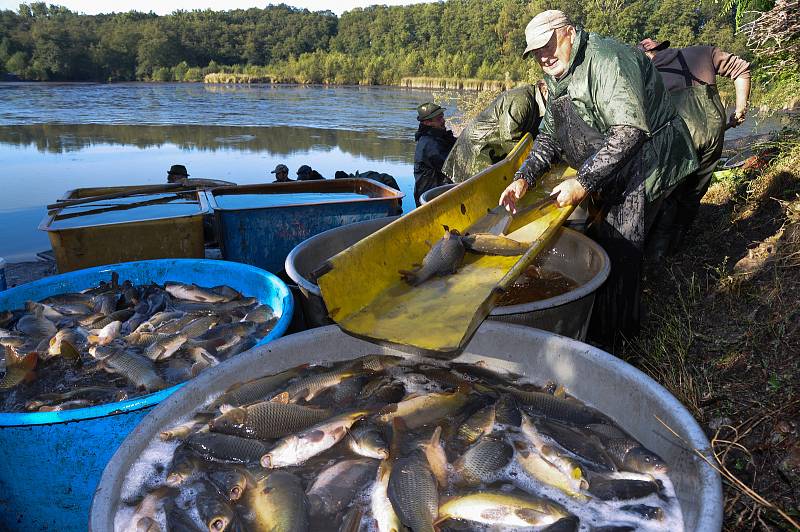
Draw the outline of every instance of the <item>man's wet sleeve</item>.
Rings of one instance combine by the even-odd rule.
[[[536,184],[536,180],[544,174],[559,157],[560,153],[560,149],[554,139],[549,135],[541,132],[534,141],[533,146],[528,157],[514,176],[514,180],[519,179],[524,179],[527,183],[529,188],[533,188]]]
[[[576,179],[588,192],[599,190],[612,180],[618,177],[618,173],[622,168],[638,151],[646,140],[646,134],[641,130],[631,126],[613,126],[606,136],[604,146],[591,157],[585,161],[579,170]]]

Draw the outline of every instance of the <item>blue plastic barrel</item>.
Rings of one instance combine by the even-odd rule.
[[[178,385],[155,393],[120,402],[67,411],[32,413],[0,413],[0,530],[85,531],[88,525],[88,516],[94,492],[107,462],[125,438],[149,411],[182,385]],[[29,300],[36,301],[58,293],[79,291],[111,279],[111,272],[117,272],[122,280],[140,284],[172,280],[206,286],[227,285],[272,307],[280,318],[272,331],[257,344],[263,344],[284,334],[293,315],[293,298],[286,285],[274,275],[254,267],[233,262],[197,259],[163,259],[124,263],[97,267],[54,276],[0,292],[0,310],[20,308]]]

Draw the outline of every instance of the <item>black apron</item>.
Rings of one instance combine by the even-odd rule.
[[[596,293],[587,339],[600,344],[612,352],[617,348],[622,337],[631,337],[638,334],[640,325],[640,312],[642,249],[645,237],[645,189],[641,150],[619,170],[615,179],[589,198],[590,224],[587,233],[605,249],[611,261],[611,269],[608,279]],[[569,96],[565,95],[553,101],[551,107],[555,129],[554,136],[561,149],[564,160],[573,168],[578,169],[605,144],[605,136],[588,125],[578,114]]]

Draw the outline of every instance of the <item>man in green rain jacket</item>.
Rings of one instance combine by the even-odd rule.
[[[575,28],[561,11],[551,10],[537,14],[526,27],[526,48],[523,57],[533,54],[544,72],[548,91],[546,112],[530,154],[500,198],[500,204],[515,213],[517,202],[556,161],[562,159],[578,171],[576,176],[557,185],[552,192],[559,205],[576,205],[586,199],[591,216],[591,234],[607,251],[611,260],[611,274],[595,298],[595,308],[589,330],[590,338],[613,350],[619,337],[638,334],[642,253],[649,219],[658,210],[657,205],[680,181],[697,168],[697,158],[686,126],[678,116],[658,73],[642,52],[619,42]]]
[[[545,98],[542,93],[543,87],[536,85],[526,85],[503,92],[473,120],[462,131],[444,163],[442,170],[453,182],[459,183],[503,159],[527,132],[535,137],[545,109]]]

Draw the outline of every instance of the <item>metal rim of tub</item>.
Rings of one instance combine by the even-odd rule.
[[[138,266],[149,265],[179,266],[197,263],[236,269],[266,278],[273,289],[279,292],[278,296],[282,302],[282,314],[275,326],[268,335],[255,345],[260,346],[284,334],[289,327],[294,307],[293,297],[287,286],[275,275],[250,265],[220,260],[198,259],[154,259],[105,265],[73,271],[44,278],[0,292],[0,301],[4,302],[21,292],[39,288],[45,291],[49,288],[57,289],[62,286],[65,280],[78,274],[87,275],[110,273],[114,271],[131,270]],[[123,401],[70,410],[47,412],[34,412],[0,413],[0,427],[7,427],[52,424],[93,419],[134,411],[156,405],[185,385],[187,380],[169,388]]]
[[[376,229],[371,234],[400,218],[400,216],[387,217],[360,221],[329,229],[311,237],[302,242],[293,248],[285,260],[284,268],[287,274],[300,288],[305,290],[314,295],[321,297],[321,293],[318,285],[310,281],[307,276],[298,271],[295,266],[297,255],[303,252],[309,242],[317,241],[335,233],[345,227],[352,227],[357,225],[377,225]]]
[[[437,197],[458,185],[458,183],[450,183],[442,185],[433,188],[426,191],[420,195],[420,200],[421,206],[428,203]]]
[[[610,272],[610,261],[604,249],[593,240],[579,232],[565,227],[561,231],[568,231],[570,235],[583,241],[601,260],[600,270],[590,280],[574,289],[561,295],[533,302],[504,306],[495,306],[491,312],[491,316],[526,313],[547,308],[558,307],[580,299],[596,291],[606,280]],[[309,238],[294,248],[287,257],[285,263],[285,270],[288,276],[297,283],[299,287],[314,295],[321,297],[321,292],[318,285],[310,281],[307,276],[298,271],[295,266],[297,255],[302,253],[306,247],[313,246],[315,241],[326,238],[329,233],[334,232],[348,226],[337,227]],[[380,225],[385,219],[356,222],[360,224],[371,224]],[[398,217],[394,217],[390,220],[394,221]],[[385,226],[379,226],[377,230]],[[356,224],[347,224],[351,226]]]
[[[560,295],[537,301],[504,306],[495,306],[491,312],[491,316],[526,313],[565,305],[594,293],[599,289],[609,276],[611,267],[609,257],[603,248],[596,242],[578,231],[564,227],[560,231],[569,232],[570,235],[583,241],[585,245],[591,249],[601,262],[599,271],[588,281],[580,285],[573,290]],[[559,238],[559,232],[553,239]]]
[[[215,390],[215,381],[235,373],[226,369],[230,366],[264,363],[267,356],[276,361],[274,371],[283,371],[299,360],[293,355],[299,351],[308,357],[304,362],[317,363],[340,359],[325,351],[341,349],[337,344],[343,342],[347,345],[346,355],[352,357],[370,353],[399,353],[395,349],[376,346],[342,333],[335,325],[313,329],[281,338],[260,349],[254,348],[243,354],[243,358],[229,360],[203,373],[154,409],[125,440],[108,463],[96,490],[89,519],[91,531],[100,531],[110,517],[113,524],[113,512],[118,501],[113,498],[121,486],[129,465],[126,461],[131,453],[142,452],[156,435],[162,425],[200,406],[195,396],[201,391]],[[507,340],[511,338],[525,345],[546,345],[555,351],[569,352],[568,356],[583,360],[594,367],[601,367],[627,381],[636,384],[641,392],[649,397],[685,431],[684,441],[680,444],[697,465],[697,495],[702,503],[697,514],[696,530],[717,531],[722,528],[722,486],[719,474],[707,463],[696,456],[691,450],[697,450],[710,457],[710,444],[705,433],[683,404],[655,380],[624,361],[598,348],[573,339],[538,329],[512,324],[488,321],[483,323],[464,350],[469,358],[493,357],[501,363],[519,363],[527,358],[525,352],[495,355],[481,352],[481,343],[491,343],[500,338]],[[307,352],[310,346],[321,346],[317,354]],[[472,343],[479,345],[474,355],[470,349]],[[616,419],[625,428],[625,420]]]

